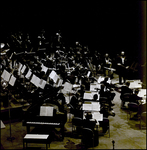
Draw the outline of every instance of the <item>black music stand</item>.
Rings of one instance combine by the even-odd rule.
[[[7,94],[8,98],[7,96],[8,104],[9,115],[9,119],[10,133],[10,137],[7,137],[7,140],[12,142],[12,141],[16,138],[12,137],[11,128],[11,114],[10,110],[11,110],[10,106],[9,97],[10,93],[9,95],[9,91],[8,89]],[[8,86],[9,82],[9,81],[7,82],[6,80],[4,85],[3,83],[3,87],[4,89]],[[8,79],[10,80],[10,78]]]

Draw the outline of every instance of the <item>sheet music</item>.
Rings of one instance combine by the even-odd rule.
[[[59,78],[60,78],[53,69],[49,76],[52,80],[53,79],[54,82],[56,83],[58,79]]]
[[[143,98],[146,97],[146,89],[140,89],[138,95],[138,96]]]
[[[63,90],[67,92],[70,92],[72,90],[72,86],[73,86],[71,83],[65,82]]]
[[[90,75],[91,71],[88,71],[87,76],[88,78]]]
[[[5,126],[3,122],[2,121],[1,119],[1,125],[0,126],[1,128],[5,128]]]
[[[1,76],[5,81],[9,81],[11,75],[8,71],[4,70]]]
[[[140,80],[133,80],[133,82],[130,82],[130,84],[129,88],[133,89],[136,88],[142,88],[142,85]]]
[[[98,83],[102,83],[100,82],[104,81],[105,77],[100,76],[97,81]]]
[[[92,104],[83,104],[82,109],[85,110],[92,111]]]
[[[97,91],[98,85],[99,84],[95,84],[91,83],[90,86],[90,91]],[[95,90],[95,88],[96,88],[96,89]]]
[[[29,79],[32,74],[31,69],[29,69],[25,77],[28,79]]]
[[[58,87],[62,85],[63,81],[62,79],[58,79],[56,84],[53,85],[56,87]]]
[[[91,92],[90,91],[86,91],[84,94],[83,100],[84,99],[89,99],[89,100],[93,99],[93,96]]]
[[[23,65],[19,62],[18,72],[20,73],[20,71]]]
[[[93,112],[94,111],[100,111],[100,106],[99,102],[91,102]]]
[[[46,85],[46,81],[42,79],[40,79],[39,86],[40,88],[44,89],[45,85]]]
[[[40,106],[40,116],[53,116],[53,111],[54,107],[48,106]]]
[[[97,94],[98,95],[98,99],[96,100],[99,100],[99,93],[96,91],[85,91],[83,98],[84,99],[92,100],[94,95]]]
[[[47,67],[42,64],[41,68],[42,66],[42,70],[40,71],[44,71],[46,73],[48,69]]]
[[[12,86],[14,86],[16,79],[13,75],[12,75],[10,79],[9,84]]]
[[[40,84],[40,78],[39,78],[35,75],[33,74],[32,78],[30,82],[32,83],[37,87],[41,86],[40,85],[39,82]]]
[[[98,121],[103,121],[103,114],[101,114],[98,112],[92,112],[92,115],[93,119],[96,119],[98,123]]]
[[[25,69],[26,69],[26,65],[23,65],[22,69],[19,71],[22,73],[24,73]]]

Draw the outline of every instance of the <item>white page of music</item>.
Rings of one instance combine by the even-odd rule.
[[[92,106],[92,110],[95,111],[100,111],[100,106],[99,102],[91,102]]]
[[[9,81],[11,75],[8,71],[4,70],[1,76],[5,81]]]
[[[21,69],[23,65],[19,62],[18,71],[20,72]]]
[[[146,96],[146,89],[140,89],[138,95],[140,97],[145,98]]]
[[[102,83],[100,82],[104,81],[105,77],[100,76],[97,81],[98,83]]]
[[[83,104],[82,109],[85,110],[91,111],[92,109],[92,104]]]
[[[40,116],[53,116],[53,111],[54,107],[48,106],[41,106],[40,109]]]
[[[25,77],[28,79],[29,79],[32,74],[31,69],[29,69]]]
[[[103,114],[101,114],[98,112],[92,112],[93,119],[96,119],[98,121],[103,121]]]
[[[40,88],[44,89],[45,85],[46,85],[46,81],[42,79],[40,79],[39,86]]]
[[[46,73],[48,69],[47,67],[42,64],[42,66],[40,67],[42,67],[41,71],[44,71]]]
[[[16,79],[13,75],[12,75],[10,79],[9,84],[12,86],[14,86]]]
[[[58,77],[59,79],[59,77],[53,69],[49,76],[52,80],[53,78],[53,80],[56,84]]]
[[[25,69],[26,69],[26,65],[23,65],[22,69],[19,71],[22,73],[24,73]]]
[[[98,90],[94,88],[98,88],[98,84],[91,83],[90,86],[90,91],[95,91]]]
[[[89,91],[90,92],[85,92],[84,94],[84,98],[82,99],[87,99],[92,100],[93,98],[93,96],[91,92]]]
[[[65,82],[63,90],[69,92],[72,90],[72,86],[73,86],[71,83]]]
[[[40,79],[41,78],[39,78],[35,75],[33,74],[32,78],[30,82],[32,83],[37,87],[41,86],[39,85]]]
[[[88,70],[87,77],[89,77],[91,72],[89,71]]]

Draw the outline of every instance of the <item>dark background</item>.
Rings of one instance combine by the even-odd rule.
[[[143,13],[141,1],[87,1],[83,3],[79,3],[78,1],[71,2],[56,2],[52,3],[49,1],[33,1],[33,3],[30,1],[21,1],[15,2],[17,1],[9,1],[1,4],[1,25],[1,39],[12,31],[16,31],[20,30],[28,32],[38,33],[43,27],[49,36],[55,34],[60,28],[63,38],[64,42],[69,45],[72,45],[76,40],[80,41],[82,45],[88,45],[90,50],[97,50],[101,53],[107,52],[112,55],[119,53],[123,50],[125,51],[127,55],[140,58],[141,63],[145,59],[144,54],[142,55],[142,38],[143,31],[142,27],[144,16],[143,18]]]

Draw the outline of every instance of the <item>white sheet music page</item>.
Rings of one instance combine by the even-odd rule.
[[[41,71],[44,71],[46,73],[48,69],[47,67],[42,64],[41,67],[42,67]]]
[[[58,79],[59,78],[60,78],[53,69],[49,76],[52,80],[53,79],[54,82],[56,83]]]
[[[98,121],[103,121],[103,114],[101,114],[98,112],[93,112],[92,115],[93,115],[93,119],[96,119],[98,123]]]
[[[12,75],[10,79],[9,84],[12,86],[14,86],[16,79],[13,75]]]
[[[90,75],[91,71],[88,71],[87,76],[88,78]]]
[[[96,84],[92,83],[90,85],[90,91],[97,91],[98,85],[99,84],[94,83]]]
[[[53,116],[53,111],[54,107],[50,106],[40,106],[40,116]]]
[[[95,111],[100,111],[100,106],[99,102],[91,102],[92,106],[92,110]]]
[[[91,92],[89,91],[85,91],[83,99],[87,99],[92,100],[93,98],[93,96]]]
[[[83,104],[82,109],[85,110],[91,111],[92,109],[92,104]]]
[[[20,72],[23,65],[19,62],[18,71],[18,75],[20,75]]]
[[[2,119],[1,122],[0,126],[1,128],[5,128],[5,126],[3,122],[2,123]]]
[[[21,70],[20,69],[21,73],[25,73],[24,72],[26,68],[26,65],[23,65],[22,69]]]
[[[28,79],[29,79],[32,74],[31,69],[29,69],[25,77]]]
[[[1,76],[5,81],[9,81],[11,75],[8,71],[4,70]]]
[[[39,78],[35,75],[33,74],[32,78],[30,82],[32,83],[37,87],[41,86],[39,85],[40,79],[41,78]]]
[[[65,82],[63,90],[67,92],[70,92],[72,90],[72,86],[73,86],[71,83]]]
[[[46,81],[42,79],[40,79],[39,86],[40,88],[44,89],[45,85],[46,85]]]
[[[104,81],[105,77],[100,76],[97,81],[98,83],[102,83],[100,82]]]

